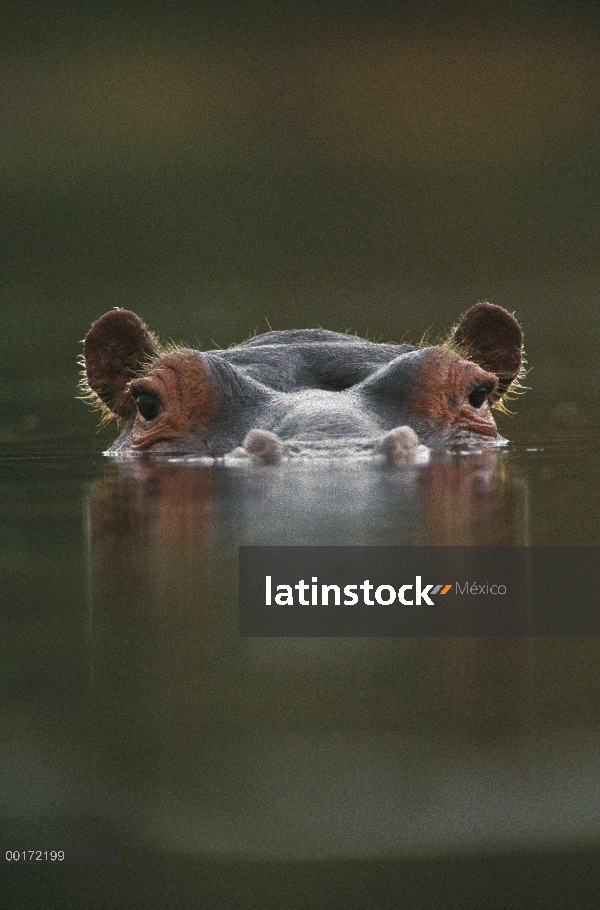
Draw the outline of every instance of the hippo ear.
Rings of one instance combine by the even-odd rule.
[[[522,344],[522,332],[515,318],[501,307],[484,302],[476,305],[467,312],[453,334],[452,341],[462,347],[470,358],[485,370],[498,376],[498,387],[493,397],[496,402],[501,398],[520,371],[523,359]]]
[[[95,393],[110,412],[118,417],[126,419],[132,414],[135,407],[134,400],[126,388],[130,380],[141,371],[146,363],[159,352],[156,340],[136,314],[126,310],[114,310],[101,317],[91,328],[84,341],[84,354],[86,378],[89,389]]]

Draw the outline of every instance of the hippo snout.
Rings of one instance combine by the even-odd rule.
[[[300,439],[306,441],[338,440],[353,438],[365,438],[376,435],[381,429],[380,422],[350,394],[317,390],[308,390],[292,396],[292,402],[283,401],[284,415],[282,419],[274,423],[270,428],[281,438],[287,440]]]
[[[376,459],[381,462],[391,465],[410,464],[414,465],[427,463],[430,451],[426,446],[419,444],[417,434],[408,426],[396,428],[378,437],[370,439],[345,439],[316,441],[312,440],[284,440],[269,430],[253,429],[247,435],[242,445],[231,453],[232,458],[240,459],[249,458],[256,464],[277,464],[285,459],[302,458],[316,459],[351,458],[358,460],[362,458]]]

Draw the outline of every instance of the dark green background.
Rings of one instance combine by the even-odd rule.
[[[0,304],[3,315],[1,380],[72,388],[78,343],[93,320],[114,305],[136,309],[157,332],[201,347],[226,346],[258,330],[317,325],[393,341],[444,331],[465,308],[484,298],[515,311],[524,326],[535,396],[560,397],[565,386],[585,387],[581,403],[597,404],[600,149],[598,21],[593,3],[403,4],[246,4],[2,4],[1,57]]]

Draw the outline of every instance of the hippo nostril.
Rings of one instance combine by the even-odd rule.
[[[418,436],[413,429],[407,426],[402,426],[394,429],[386,434],[380,439],[378,447],[386,459],[389,464],[396,464],[412,458],[417,452],[419,448]]]
[[[274,434],[268,431],[258,429],[254,429],[249,432],[245,438],[243,445],[244,449],[258,461],[267,464],[276,464],[281,460],[284,450],[283,442]]]

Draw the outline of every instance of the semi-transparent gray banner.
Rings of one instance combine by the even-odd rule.
[[[239,627],[241,636],[273,637],[388,636],[415,637],[553,637],[600,636],[600,547],[338,547],[239,547]]]

